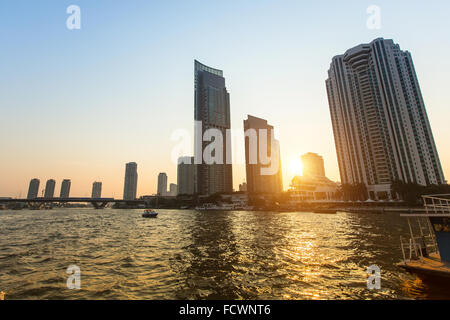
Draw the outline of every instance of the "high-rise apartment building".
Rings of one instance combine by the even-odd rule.
[[[56,182],[54,179],[49,179],[46,183],[45,191],[44,196],[44,198],[48,198],[47,199],[55,197],[54,196],[54,194]]]
[[[244,121],[245,145],[246,173],[247,193],[278,193],[283,191],[281,165],[281,161],[279,143],[274,137],[274,130],[273,126],[269,125],[266,120],[248,115],[248,119]],[[267,170],[273,168],[276,170]]]
[[[407,51],[402,51],[399,45],[390,40],[379,38],[368,44],[361,44],[333,58],[328,74],[326,85],[341,178],[342,183],[365,183],[371,198],[389,197],[391,183],[397,180],[425,185],[446,183],[444,177],[411,54]]]
[[[158,177],[157,194],[157,195],[162,196],[168,195],[167,194],[167,179],[168,181],[167,174],[165,173],[159,173]]]
[[[92,197],[93,199],[97,199],[101,198],[102,188],[102,182],[94,182],[92,188]]]
[[[137,165],[135,162],[131,162],[126,164],[125,177],[124,186],[124,190],[123,199],[126,200],[134,200],[136,199],[137,191],[137,179],[138,181]]]
[[[38,197],[39,186],[40,184],[40,180],[36,178],[35,178],[30,181],[29,186],[28,192],[27,199],[34,199]]]
[[[60,198],[69,198],[70,196],[71,180],[67,179],[65,179],[62,181],[60,193]]]
[[[195,91],[194,96],[196,129],[195,132],[195,161],[196,165],[195,170],[195,192],[204,195],[208,195],[216,193],[221,193],[232,192],[233,188],[232,184],[231,139],[229,136],[230,122],[230,100],[223,75],[223,71],[212,68],[195,61],[194,65],[195,81]],[[208,129],[213,129],[220,132],[222,136],[222,159],[213,163],[208,163],[203,157],[205,149],[212,141],[203,141],[205,133]],[[199,128],[197,123],[201,123],[201,128]]]
[[[178,190],[177,194],[182,195],[190,195],[194,194],[194,181],[195,177],[194,176],[195,170],[194,157],[181,157],[178,159],[177,174],[177,182]]]

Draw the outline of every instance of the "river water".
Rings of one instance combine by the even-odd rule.
[[[408,236],[407,224],[397,213],[387,214],[341,213],[334,215],[291,212],[202,212],[186,210],[160,210],[157,219],[146,219],[141,217],[142,210],[53,209],[45,211],[0,211],[0,291],[6,291],[6,299],[431,299],[450,299],[450,292],[439,285],[425,282],[395,266],[402,256],[399,244],[400,235]],[[381,290],[367,290],[367,266],[376,265],[381,268]],[[66,283],[69,276],[66,271],[70,265],[79,266],[81,273],[81,290],[68,290]]]

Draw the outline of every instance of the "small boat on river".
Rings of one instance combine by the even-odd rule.
[[[158,213],[153,210],[149,209],[146,209],[142,215],[142,217],[147,218],[156,218],[158,214]]]

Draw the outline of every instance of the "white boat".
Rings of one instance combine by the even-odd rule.
[[[158,214],[158,213],[153,210],[150,209],[146,209],[142,215],[142,217],[149,218],[156,218]]]
[[[404,260],[396,265],[425,278],[434,278],[444,280],[450,280],[450,195],[431,195],[429,196],[423,196],[425,213],[409,213],[400,215],[407,218],[410,234],[410,239],[406,239],[400,238],[401,247]]]

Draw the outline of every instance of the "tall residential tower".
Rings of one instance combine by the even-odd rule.
[[[91,197],[94,199],[98,199],[101,198],[102,188],[102,182],[94,182],[92,188],[92,193]]]
[[[124,190],[123,199],[126,200],[134,200],[136,199],[137,191],[137,179],[138,181],[137,165],[135,162],[131,162],[126,164],[125,178],[124,185]]]
[[[28,192],[27,199],[34,199],[38,197],[38,193],[39,189],[40,180],[36,178],[35,178],[30,181]]]
[[[53,198],[54,196],[54,194],[56,182],[54,179],[49,179],[46,183],[44,198],[48,198],[46,199]]]
[[[167,194],[167,184],[168,178],[166,173],[159,173],[158,177],[157,194],[159,196],[166,196]]]
[[[368,44],[361,44],[333,58],[328,74],[326,85],[341,178],[342,183],[365,183],[371,198],[390,197],[390,188],[393,181],[397,180],[425,185],[446,183],[444,177],[411,55],[408,51],[403,51],[393,41],[380,38]]]
[[[66,179],[62,181],[60,193],[60,198],[69,198],[70,195],[71,181],[72,180]]]

